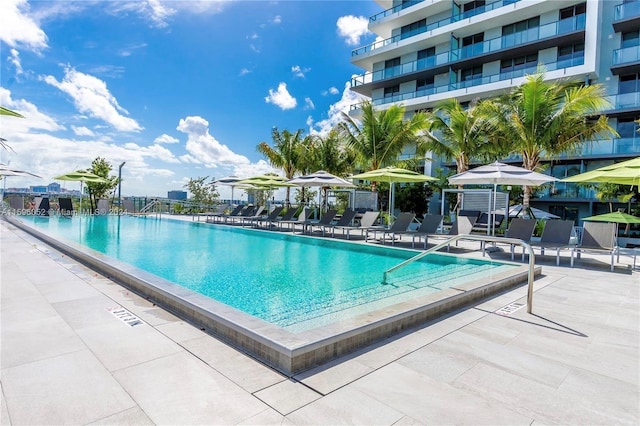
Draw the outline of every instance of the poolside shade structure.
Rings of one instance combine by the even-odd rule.
[[[492,216],[495,216],[496,204],[495,194],[499,185],[532,186],[538,186],[550,181],[557,181],[558,179],[554,177],[536,172],[520,167],[509,165],[495,161],[497,162],[482,166],[451,176],[448,180],[450,184],[457,185],[465,185],[469,184],[482,185],[494,185],[493,198],[493,211]],[[496,231],[492,225],[492,235]]]
[[[242,186],[242,184],[238,184],[238,183],[241,179],[238,177],[234,175],[229,175],[231,176],[224,177],[213,181],[214,184],[219,184],[229,186],[231,187],[231,203],[233,206],[234,202],[234,188],[237,186]]]
[[[517,204],[519,205],[510,206],[508,210],[509,210],[509,217],[511,218],[518,217],[526,213],[530,213],[534,218],[541,219],[557,219],[560,217],[540,209],[531,207],[527,211],[522,204]],[[504,214],[504,209],[497,209],[495,214]]]
[[[0,106],[0,115],[4,115],[16,117],[20,118],[24,118],[24,116],[16,112],[6,108]]]
[[[423,174],[402,168],[392,167],[386,167],[384,168],[378,169],[351,176],[350,179],[358,179],[379,182],[385,182],[390,183],[389,202],[389,215],[391,216],[394,202],[393,198],[394,184],[397,183],[403,183],[435,181],[438,179]]]
[[[261,175],[239,180],[236,184],[243,185],[250,185],[254,187],[258,190],[273,190],[274,188],[287,187],[292,187],[297,186],[288,182],[287,178],[281,176],[275,175]],[[268,202],[268,209],[270,212],[270,202]]]
[[[89,182],[96,183],[105,183],[109,182],[109,180],[90,172],[80,170],[72,172],[54,177],[55,180],[72,181],[80,181],[80,207],[79,211],[81,211],[82,203],[82,198],[83,193],[82,189],[83,183]]]
[[[303,187],[319,187],[322,189],[323,197],[323,209],[326,210],[328,191],[328,189],[332,187],[354,188],[357,186],[346,180],[325,171],[321,170],[314,173],[294,178],[287,182]]]
[[[32,173],[12,168],[8,165],[0,164],[0,176],[6,177],[11,176],[32,177],[41,178],[41,177]],[[4,192],[6,184],[6,179],[3,179],[3,185],[0,191],[0,203],[4,198]]]
[[[605,222],[616,223],[618,228],[621,223],[626,225],[635,224],[640,224],[640,217],[635,216],[619,211],[615,212],[607,213],[588,217],[581,219],[584,221],[592,221]],[[616,228],[616,237],[618,234],[619,229]]]
[[[622,162],[606,166],[590,171],[562,179],[561,182],[582,182],[605,183],[610,183],[635,186],[640,186],[640,156],[636,158]]]

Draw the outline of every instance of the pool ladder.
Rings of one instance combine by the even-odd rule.
[[[522,240],[513,238],[498,237],[487,235],[464,234],[460,234],[432,247],[425,251],[387,270],[383,274],[383,284],[388,284],[387,280],[388,274],[416,261],[442,248],[447,247],[453,243],[461,239],[485,242],[496,242],[519,245],[523,247],[528,252],[529,256],[528,284],[527,301],[527,312],[532,314],[534,272],[535,270],[535,256],[532,248],[529,244]]]

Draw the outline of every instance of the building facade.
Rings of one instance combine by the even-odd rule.
[[[579,154],[550,159],[547,173],[562,178],[640,155],[640,137],[636,121],[640,116],[640,0],[471,0],[375,0],[384,10],[369,18],[369,29],[379,36],[375,43],[353,49],[351,62],[366,71],[352,78],[351,89],[370,98],[377,109],[385,108],[393,104],[402,104],[409,115],[422,110],[429,110],[444,99],[455,98],[462,103],[503,94],[522,82],[525,75],[535,73],[539,63],[545,67],[547,80],[570,79],[605,85],[612,107],[605,113],[620,136],[609,140],[586,143]],[[548,189],[536,192],[535,204],[568,219],[575,219],[591,214],[599,209],[594,191],[570,183],[559,183]],[[426,172],[439,165],[426,162]],[[353,105],[351,115],[358,116],[358,105]],[[518,164],[519,158],[515,156],[504,160]]]

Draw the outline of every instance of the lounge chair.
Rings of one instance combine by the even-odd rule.
[[[268,215],[264,216],[265,215],[260,215],[256,217],[248,217],[243,219],[243,225],[247,223],[256,226],[259,222],[264,221],[271,221],[275,220],[283,209],[283,206],[276,206]]]
[[[268,225],[269,229],[274,226],[278,226],[277,224],[281,221],[289,221],[293,219],[297,210],[296,208],[290,208],[281,216],[283,217],[276,216],[274,219],[270,220],[266,218],[256,221],[256,227],[262,227]],[[281,212],[284,208],[279,211]]]
[[[98,200],[97,201],[96,210],[96,214],[101,215],[105,215],[109,212],[110,208],[110,204],[109,200],[105,199],[100,199]]]
[[[350,225],[356,216],[357,212],[348,208],[343,212],[343,213],[339,220],[334,224],[328,223],[330,224],[310,224],[309,234],[310,233],[314,232],[317,227],[322,231],[323,238],[328,229],[331,229],[331,236],[334,237],[335,229],[341,227],[346,227]]]
[[[61,215],[67,217],[72,216],[74,212],[74,210],[71,198],[60,197],[58,200],[59,206],[59,210]]]
[[[262,211],[264,210],[264,206],[255,206],[251,205],[241,211],[239,215],[228,218],[231,224],[235,224],[238,223],[242,225],[245,219],[250,218],[254,218],[261,217]],[[225,221],[225,223],[229,223],[229,222]]]
[[[527,243],[530,243],[537,221],[533,219],[513,218],[505,235],[506,238],[512,238],[521,240]],[[515,256],[515,244],[505,243],[510,245],[511,260],[514,260]],[[483,257],[485,253],[485,242],[481,242]],[[523,246],[522,255],[522,261],[525,261],[525,250]],[[500,245],[500,242],[495,243]]]
[[[396,235],[408,231],[410,226],[415,218],[415,213],[400,213],[398,217],[390,227],[386,229],[372,229],[375,239],[378,233],[382,233],[382,243],[385,244],[387,235],[390,235],[392,244],[395,245]]]
[[[560,266],[560,251],[564,249],[570,249],[576,245],[571,243],[571,240],[574,224],[573,220],[548,220],[545,225],[540,241],[531,243],[531,246],[540,248],[540,254],[544,256],[544,252],[547,248],[556,250],[556,265]]]
[[[485,233],[491,233],[495,229],[499,229],[502,225],[505,218],[505,214],[493,214],[494,218],[493,223],[493,229],[491,226],[490,214],[486,213],[481,213],[479,217],[474,226],[474,231],[481,231]]]
[[[316,221],[312,221],[308,220],[301,224],[302,226],[302,233],[306,233],[313,225],[330,225],[338,211],[331,209],[324,213],[320,219]],[[296,224],[294,227],[298,225]],[[311,231],[308,232],[311,233]]]
[[[131,214],[135,214],[136,213],[135,209],[135,205],[133,201],[133,200],[128,199],[130,200],[122,200],[122,207],[125,213]]]
[[[440,238],[449,238],[453,236],[460,235],[470,234],[476,221],[477,221],[477,217],[473,215],[459,215],[455,221],[451,225],[447,233],[443,234],[430,234],[429,237]],[[451,246],[447,245],[447,250],[448,252]]]
[[[360,231],[363,236],[367,239],[369,230],[378,229],[383,229],[383,227],[374,225],[379,216],[379,212],[375,211],[366,211],[360,220],[360,224],[356,226],[336,226],[335,230],[341,230],[344,237],[346,230],[346,239],[350,239],[350,234],[351,230],[355,230]]]
[[[614,257],[617,252],[617,245],[616,241],[617,227],[615,223],[597,222],[584,222],[580,244],[572,248],[571,259],[571,267],[574,267],[574,252],[579,260],[581,253],[585,252],[608,253],[611,257],[611,270],[613,273],[615,262]]]
[[[307,221],[311,214],[311,209],[308,207],[304,207],[301,212],[297,219],[293,220],[281,220],[277,222],[279,231],[283,231],[283,226],[286,225],[288,230],[295,230],[295,224],[303,224]]]
[[[211,215],[211,221],[214,222],[221,222],[226,220],[226,218],[236,216],[242,212],[247,206],[241,205],[237,205],[231,212],[227,214],[222,213],[220,214],[215,214]],[[209,221],[209,219],[206,220]]]
[[[425,216],[420,226],[414,231],[409,230],[399,233],[402,234],[407,234],[412,236],[412,247],[415,247],[415,240],[417,236],[419,241],[424,236],[424,247],[426,250],[428,241],[428,236],[436,234],[438,229],[443,221],[444,215],[425,215]]]
[[[39,197],[35,199],[36,203],[35,208],[35,214],[41,216],[49,216],[50,205],[49,198],[47,197]]]
[[[25,208],[24,203],[24,197],[25,196],[12,194],[7,196],[7,200],[10,208],[15,211],[18,212],[22,211]]]

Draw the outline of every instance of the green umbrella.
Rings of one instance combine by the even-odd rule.
[[[80,208],[82,205],[82,187],[83,183],[87,182],[96,183],[106,183],[111,181],[109,180],[90,172],[80,170],[73,172],[54,177],[55,180],[72,181],[80,181]]]
[[[622,162],[606,166],[587,172],[560,180],[564,182],[583,182],[606,183],[610,183],[635,186],[640,184],[640,156],[636,158]]]
[[[617,211],[619,212],[615,212],[597,215],[584,218],[581,220],[588,221],[593,221],[608,222],[630,224],[636,224],[640,223],[640,217],[635,216]]]
[[[295,187],[296,185],[288,183],[288,179],[287,178],[275,175],[260,175],[244,179],[238,180],[235,184],[244,185],[250,185],[258,188],[256,189],[272,190],[273,188],[284,187]],[[267,210],[270,210],[270,203],[268,202]]]
[[[17,117],[22,118],[24,118],[25,117],[16,112],[6,108],[0,106],[0,115],[5,115]]]
[[[375,170],[374,170],[351,176],[350,179],[358,179],[379,182],[385,182],[390,183],[389,204],[389,215],[391,216],[393,205],[393,187],[395,182],[417,182],[436,181],[437,179],[426,175],[402,168],[392,167],[387,167]]]

